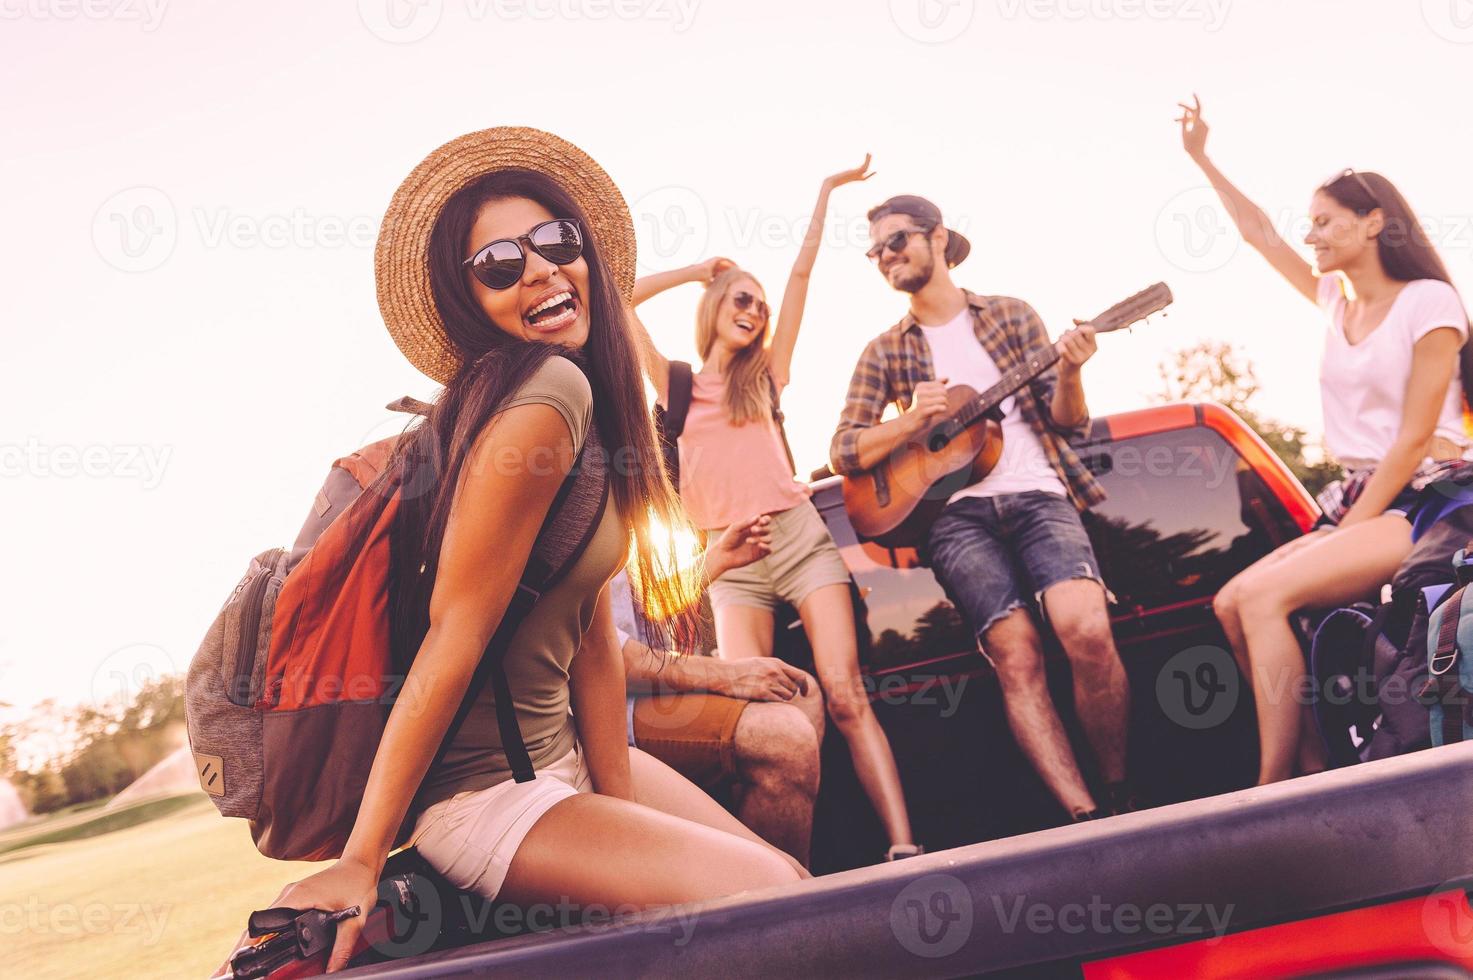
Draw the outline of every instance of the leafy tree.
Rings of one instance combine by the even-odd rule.
[[[1326,457],[1312,463],[1307,457],[1309,450],[1317,448],[1304,429],[1262,415],[1248,405],[1260,387],[1252,362],[1231,343],[1219,341],[1203,341],[1196,346],[1175,352],[1158,367],[1164,387],[1158,401],[1184,401],[1207,400],[1219,402],[1239,415],[1279,457],[1313,496],[1329,483],[1343,476],[1341,466]]]

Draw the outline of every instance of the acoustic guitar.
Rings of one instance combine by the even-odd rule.
[[[1000,404],[1055,364],[1061,358],[1056,345],[1033,354],[980,395],[967,385],[955,385],[947,390],[948,413],[917,438],[901,446],[872,470],[844,477],[843,499],[852,524],[861,537],[891,548],[914,547],[925,540],[929,528],[954,493],[983,479],[995,466],[1003,450]],[[1174,299],[1166,283],[1158,283],[1113,306],[1089,322],[1098,334],[1124,329],[1167,307]]]

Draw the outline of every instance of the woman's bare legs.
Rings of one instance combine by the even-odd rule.
[[[513,858],[498,899],[520,905],[568,903],[580,906],[599,905],[606,908],[659,906],[715,898],[748,890],[792,883],[807,875],[794,860],[761,841],[695,786],[637,749],[631,749],[631,769],[638,803],[587,792],[556,803],[531,829]]]
[[[774,644],[775,617],[772,611],[764,607],[737,605],[727,605],[714,610],[718,647],[721,657],[735,659],[771,656]]]
[[[820,588],[805,598],[798,609],[814,653],[816,671],[830,717],[846,738],[856,772],[893,845],[914,843],[898,772],[889,743],[872,710],[859,673],[852,607],[847,585],[837,584]],[[721,655],[734,658],[772,655],[774,616],[769,609],[729,604],[716,610],[716,627]]]
[[[1360,598],[1386,581],[1411,549],[1410,524],[1400,515],[1388,514],[1348,527],[1298,540],[1239,574],[1220,592],[1215,606],[1239,662],[1248,666],[1257,708],[1260,743],[1260,785],[1291,777],[1296,761],[1312,769],[1319,754],[1311,745],[1301,757],[1301,728],[1305,709],[1297,694],[1305,672],[1301,650],[1287,619],[1295,611],[1306,606],[1338,604]]]
[[[857,776],[880,818],[892,845],[914,843],[902,786],[890,744],[875,715],[860,674],[849,585],[833,584],[814,590],[798,607],[814,655],[815,671],[826,697],[828,713],[847,741]]]
[[[637,802],[661,812],[737,836],[761,845],[788,862],[801,878],[812,877],[798,860],[765,840],[720,805],[709,795],[668,765],[639,749],[630,747],[631,773]]]

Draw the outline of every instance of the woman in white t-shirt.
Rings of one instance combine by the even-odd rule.
[[[1211,182],[1244,238],[1297,290],[1326,313],[1328,326],[1320,373],[1326,448],[1349,472],[1341,487],[1323,498],[1328,525],[1279,549],[1239,574],[1218,593],[1214,607],[1239,663],[1250,678],[1256,695],[1260,745],[1260,785],[1324,768],[1324,753],[1299,695],[1305,673],[1303,654],[1287,619],[1298,608],[1341,604],[1364,597],[1388,580],[1411,549],[1411,514],[1419,495],[1411,486],[1419,470],[1438,460],[1454,459],[1469,454],[1460,412],[1467,383],[1467,316],[1444,266],[1404,198],[1384,176],[1344,170],[1318,188],[1310,204],[1311,227],[1304,240],[1315,252],[1314,266],[1276,233],[1266,214],[1230,183],[1206,157],[1207,128],[1196,99],[1179,119],[1184,147]]]

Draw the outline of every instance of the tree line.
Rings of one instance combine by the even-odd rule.
[[[66,707],[53,700],[41,702],[24,721],[0,725],[0,778],[10,779],[30,812],[40,814],[109,797],[128,786],[180,744],[184,722],[183,675],[170,675],[144,683],[130,703],[86,704]],[[38,749],[50,752],[41,762],[32,761]]]

